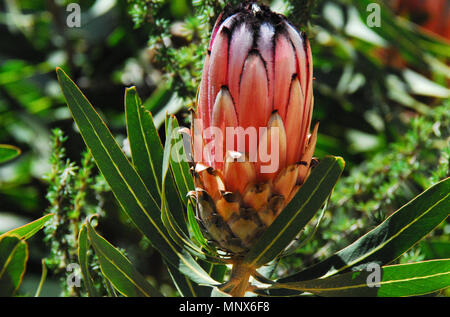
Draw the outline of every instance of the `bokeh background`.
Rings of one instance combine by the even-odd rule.
[[[87,215],[99,214],[99,230],[106,238],[125,252],[140,271],[167,295],[177,294],[159,256],[127,221],[89,155],[69,113],[56,79],[55,67],[60,66],[68,73],[103,117],[126,153],[127,145],[123,101],[125,87],[136,86],[146,109],[152,112],[157,125],[162,128],[165,112],[175,113],[182,124],[189,125],[189,108],[194,105],[210,31],[215,19],[227,2],[207,0],[128,0],[91,0],[75,1],[53,0],[5,0],[0,3],[0,144],[11,144],[21,149],[21,156],[0,166],[0,234],[50,212],[59,214],[53,225],[30,240],[30,257],[19,295],[33,295],[41,277],[41,259],[45,259],[48,275],[40,296],[81,296],[83,291],[67,287],[67,263],[76,262],[76,241],[77,227]],[[309,226],[299,240],[301,246],[280,261],[273,274],[290,272],[317,262],[351,242],[378,224],[398,208],[434,183],[449,176],[450,146],[450,0],[276,0],[261,1],[286,16],[309,36],[313,52],[315,106],[313,121],[321,120],[316,155],[319,159],[327,154],[343,156],[347,167],[327,206]],[[396,261],[402,263],[450,256],[450,225],[447,220],[430,235]],[[66,11],[70,3],[79,3],[81,27],[69,27],[67,20],[72,11]],[[374,15],[373,3],[379,8],[379,19]],[[99,271],[93,260],[93,270]]]

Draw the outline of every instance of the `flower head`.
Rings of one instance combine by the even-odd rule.
[[[309,132],[313,105],[312,74],[312,58],[309,43],[304,33],[299,33],[284,16],[274,13],[267,7],[251,2],[247,2],[235,10],[228,9],[220,15],[214,27],[205,61],[197,102],[197,109],[191,130],[193,158],[196,165],[194,174],[197,190],[199,215],[207,231],[220,247],[234,253],[244,252],[264,229],[269,226],[297,191],[308,175],[317,135],[317,124],[311,136]]]

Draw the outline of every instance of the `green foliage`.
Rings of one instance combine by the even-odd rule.
[[[307,281],[274,284],[270,289],[280,289],[280,288],[311,293],[322,296],[341,297],[399,297],[423,295],[429,293],[435,292],[447,287],[450,283],[450,268],[449,259],[444,260],[435,260],[408,264],[387,266],[381,267],[379,272],[382,276],[379,281],[373,281],[371,277],[373,273],[371,270],[351,272],[327,278]],[[372,287],[367,287],[369,281]]]
[[[318,264],[290,276],[279,279],[274,286],[257,288],[256,292],[276,295],[278,291],[310,292],[321,295],[362,295],[397,296],[429,293],[447,287],[447,279],[442,280],[436,276],[448,277],[448,259],[441,261],[443,265],[433,268],[437,262],[414,264],[425,268],[427,273],[419,276],[426,281],[427,288],[416,282],[418,270],[409,266],[391,267],[382,267],[383,277],[379,282],[380,288],[371,290],[369,284],[353,278],[355,273],[344,274],[350,270],[360,270],[373,265],[381,266],[395,260],[447,218],[450,207],[450,177],[427,190],[394,213],[378,226],[355,242]],[[172,197],[168,197],[165,184],[167,175],[172,175],[171,160],[173,121],[169,118],[166,128],[166,142],[162,163],[161,205],[157,204],[133,165],[125,157],[104,123],[81,92],[62,70],[58,69],[58,77],[69,107],[84,139],[120,204],[137,226],[171,266],[170,271],[175,284],[181,293],[193,296],[202,292],[195,284],[208,285],[212,288],[211,296],[221,290],[216,288],[217,282],[201,266],[200,259],[204,258],[214,263],[215,259],[209,258],[180,227],[186,224],[184,211],[169,206],[168,200],[177,199],[184,185],[175,188]],[[341,158],[326,157],[313,171],[298,193],[284,211],[267,230],[242,260],[245,265],[258,268],[275,259],[285,249],[325,202],[343,170],[344,162]],[[162,296],[139,274],[126,257],[92,229],[88,220],[87,233],[99,260],[102,272],[117,291],[126,296]],[[139,121],[140,105],[134,101],[139,99],[135,95],[131,101],[125,100],[131,122],[136,124],[127,131],[143,132]],[[153,147],[161,147],[160,142],[148,144],[147,160],[133,160],[139,162],[147,162]],[[82,262],[85,277],[89,276],[85,258]],[[81,233],[80,240],[86,250],[86,239]],[[227,260],[222,254],[216,253],[214,258]],[[141,136],[132,140],[143,143],[145,138]],[[368,278],[367,274],[359,274],[360,277]],[[272,281],[261,276],[270,285]],[[131,114],[129,109],[137,107]],[[410,287],[407,292],[400,290]],[[158,181],[151,178],[152,184]],[[302,282],[312,278],[311,282]]]
[[[59,276],[64,294],[69,296],[82,295],[82,290],[78,287],[71,287],[67,284],[68,276],[73,273],[67,270],[67,264],[78,263],[78,237],[81,225],[89,215],[96,214],[103,215],[99,198],[103,193],[93,186],[96,179],[93,160],[89,153],[85,152],[80,167],[66,158],[64,144],[67,138],[63,136],[61,130],[55,128],[53,132],[52,159],[51,157],[52,171],[46,176],[50,186],[47,196],[50,206],[46,212],[52,215],[50,222],[44,229],[45,235],[44,241],[50,246],[52,251],[46,259],[46,265],[55,275]],[[95,261],[91,264],[95,265]]]
[[[20,149],[19,149],[16,147],[10,145],[0,144],[0,163],[2,163],[10,160],[14,158],[20,154]]]
[[[67,1],[9,1],[0,7],[1,18],[0,71],[0,144],[0,157],[0,242],[6,239],[16,243],[18,253],[0,246],[0,257],[10,257],[15,260],[0,270],[0,289],[8,290],[6,295],[53,294],[76,296],[120,296],[134,293],[117,263],[125,264],[147,286],[148,280],[161,295],[207,296],[223,294],[213,284],[227,281],[229,270],[199,230],[193,205],[186,195],[193,187],[187,164],[176,164],[168,159],[169,154],[186,155],[174,147],[181,137],[170,132],[188,124],[187,108],[194,104],[211,30],[226,1],[197,0],[155,1],[139,0],[117,1],[101,10],[103,1],[79,1],[82,11],[82,28],[68,28],[65,24]],[[307,288],[320,295],[347,295],[323,290],[331,283],[357,294],[405,296],[434,292],[448,285],[449,221],[431,222],[432,213],[422,213],[414,224],[415,239],[406,239],[401,235],[387,243],[389,249],[376,249],[381,238],[376,233],[389,223],[406,224],[405,211],[415,217],[422,209],[409,209],[450,177],[450,121],[448,44],[404,19],[400,19],[382,2],[382,28],[368,28],[366,24],[368,0],[262,1],[277,9],[308,34],[313,51],[315,108],[312,121],[322,121],[315,155],[320,159],[331,153],[345,158],[346,168],[327,204],[309,223],[283,256],[260,268],[260,279],[271,285],[275,278],[290,276],[319,276],[322,269],[331,276],[320,280],[283,281],[291,286],[278,284],[260,291],[266,294],[300,294]],[[380,262],[395,264],[383,267],[383,284],[377,293],[354,284],[367,278],[368,271],[331,273],[328,266],[337,256],[362,255],[374,249],[379,256],[391,252],[396,256]],[[65,68],[97,108],[94,112],[68,78],[64,78],[67,100],[79,127],[74,126],[54,73],[56,65]],[[79,262],[83,279],[81,287],[69,287],[67,266]],[[100,225],[88,235],[86,219],[95,214]],[[114,256],[98,255],[99,245],[92,242],[95,236]],[[434,209],[435,221],[445,218],[445,210]],[[136,86],[126,90],[125,111],[121,102],[124,86]],[[40,285],[34,285],[30,280],[40,280],[42,256],[45,260]],[[369,249],[356,251],[351,248],[363,243]],[[164,244],[158,243],[158,231],[164,233]],[[92,154],[86,151],[80,135],[84,138]],[[367,232],[372,232],[365,240],[357,240]],[[409,282],[410,277],[418,277],[415,284]],[[58,290],[50,291],[56,280]],[[109,130],[102,122],[107,119]]]

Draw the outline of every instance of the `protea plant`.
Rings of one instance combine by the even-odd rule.
[[[215,24],[204,65],[202,78],[191,132],[198,214],[206,230],[219,247],[237,256],[246,253],[253,243],[282,211],[308,177],[317,136],[317,124],[312,134],[309,134],[313,104],[312,76],[313,64],[309,42],[305,34],[298,31],[285,17],[255,3],[248,3],[237,10],[230,10],[222,13]]]
[[[318,123],[309,135],[313,105],[313,62],[309,43],[305,33],[301,33],[283,16],[273,12],[267,7],[250,2],[235,10],[227,10],[220,15],[214,27],[204,65],[201,83],[191,131],[198,216],[208,236],[222,249],[230,254],[235,262],[246,253],[256,240],[282,211],[296,193],[309,174],[317,137]]]
[[[247,1],[236,9],[226,9],[219,17],[212,33],[190,132],[191,168],[182,151],[184,141],[179,133],[176,117],[167,116],[164,147],[151,116],[145,111],[134,87],[128,88],[125,95],[125,112],[130,153],[129,159],[117,143],[101,118],[78,88],[61,69],[57,69],[58,79],[77,126],[100,170],[127,216],[161,255],[178,290],[184,296],[244,295],[248,293],[268,295],[301,295],[306,292],[327,296],[403,296],[423,294],[448,286],[448,279],[436,277],[448,275],[448,259],[402,265],[379,266],[391,263],[447,218],[450,201],[450,178],[438,183],[394,213],[378,226],[350,245],[323,261],[290,275],[273,280],[261,268],[277,262],[325,203],[344,168],[343,158],[326,156],[313,168],[312,164],[318,126],[309,135],[313,107],[311,50],[306,36],[298,31],[282,16],[261,5]],[[80,230],[78,255],[86,289],[90,296],[97,296],[89,271],[87,252],[90,244],[97,255],[102,274],[119,293],[128,296],[162,296],[136,269],[125,256],[98,234],[88,218]],[[17,232],[36,231],[36,222]],[[367,267],[381,269],[374,279]],[[195,216],[190,193],[194,195],[197,211]],[[416,284],[417,271],[424,283]],[[300,237],[306,241],[312,236]]]

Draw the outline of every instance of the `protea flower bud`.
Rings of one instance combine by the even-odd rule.
[[[312,77],[313,67],[309,43],[304,33],[300,33],[282,16],[271,11],[267,7],[248,2],[236,10],[225,10],[218,19],[214,28],[204,65],[202,79],[197,102],[197,109],[191,129],[193,157],[195,165],[194,174],[198,207],[198,215],[212,240],[216,241],[219,247],[234,254],[245,253],[255,240],[276,218],[307,178],[316,142],[317,128],[309,135],[313,103]]]

